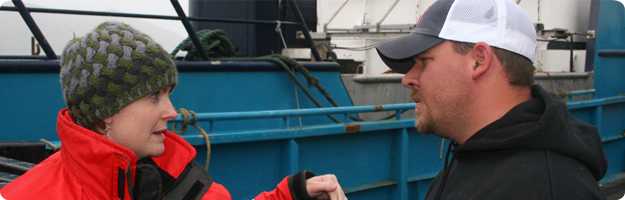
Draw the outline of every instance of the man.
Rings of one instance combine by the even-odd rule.
[[[413,34],[380,44],[377,49],[384,62],[396,72],[405,73],[401,83],[412,91],[411,97],[416,103],[416,127],[419,132],[433,132],[452,141],[451,150],[453,157],[445,160],[445,167],[433,181],[426,196],[428,200],[455,199],[602,199],[597,182],[606,172],[606,163],[597,131],[594,127],[575,119],[567,112],[566,105],[537,85],[533,85],[533,61],[536,44],[536,34],[526,13],[510,0],[441,0],[433,3],[423,15],[417,24]]]

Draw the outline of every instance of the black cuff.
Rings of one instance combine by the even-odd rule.
[[[298,173],[289,177],[288,180],[289,189],[293,200],[314,200],[314,198],[310,197],[307,191],[306,186],[306,180],[314,176],[314,174],[308,171],[302,171]]]

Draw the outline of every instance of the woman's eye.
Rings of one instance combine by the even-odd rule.
[[[154,93],[149,96],[152,102],[157,103],[158,103],[160,96],[160,91],[155,93]]]

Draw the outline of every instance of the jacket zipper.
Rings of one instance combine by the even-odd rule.
[[[118,184],[117,182],[118,190],[118,195],[120,200],[124,200],[125,193],[124,189],[125,185],[125,173],[123,169],[122,168],[118,168]]]
[[[450,142],[448,146],[447,151],[445,156],[443,173],[440,187],[438,190],[438,194],[436,195],[436,199],[439,200],[443,199],[442,198],[443,193],[446,186],[446,184],[450,168],[454,158],[453,157],[451,162],[449,162],[449,158],[452,151],[453,151],[452,147],[455,142]]]
[[[125,188],[127,184],[129,192],[132,192],[131,183],[131,179],[132,175],[131,174],[130,163],[127,159],[123,159],[127,166],[128,167],[124,167],[123,165],[118,168],[118,189],[118,196],[120,200],[124,200],[125,198]]]

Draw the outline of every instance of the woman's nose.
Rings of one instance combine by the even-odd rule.
[[[166,108],[165,113],[163,116],[163,119],[167,120],[167,121],[175,118],[178,114],[173,105],[170,98],[168,97],[166,97],[166,101],[165,104]]]

